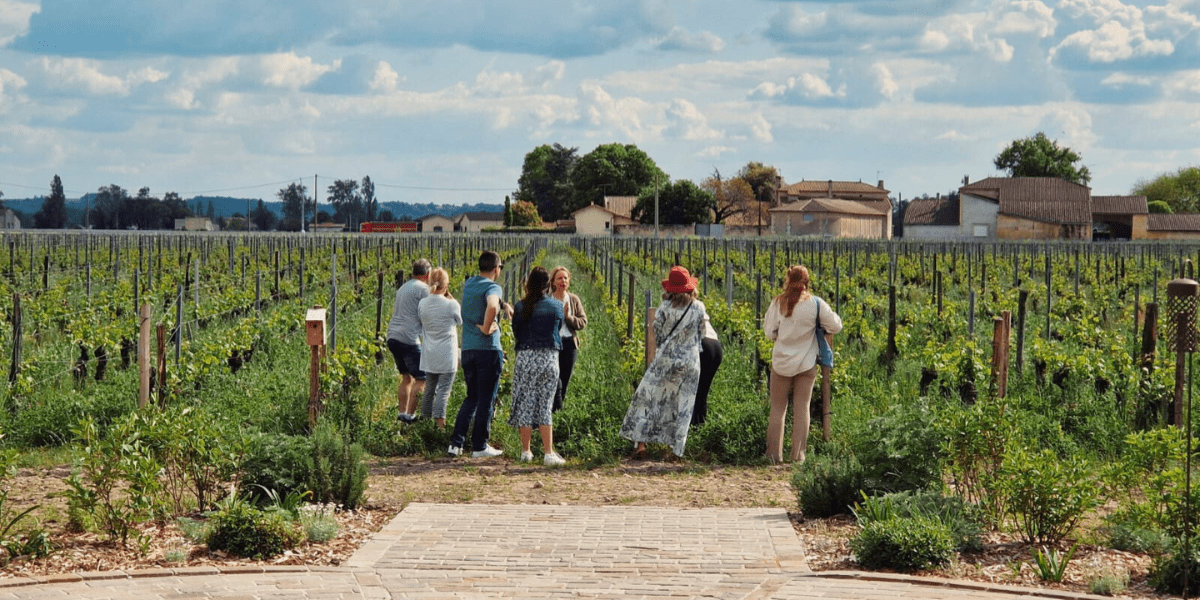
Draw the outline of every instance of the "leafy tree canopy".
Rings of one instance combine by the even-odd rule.
[[[571,182],[571,172],[579,158],[576,154],[578,148],[568,148],[556,143],[552,145],[542,145],[526,154],[514,199],[533,203],[541,215],[548,220],[555,220],[566,218],[571,212],[570,207],[573,194]]]
[[[1169,207],[1173,213],[1191,213],[1200,212],[1200,167],[1183,167],[1171,173],[1165,173],[1149,181],[1138,181],[1133,190],[1133,194],[1146,196],[1148,203],[1162,203]]]
[[[713,220],[717,223],[722,223],[728,218],[739,215],[754,213],[760,203],[756,200],[754,192],[748,182],[740,177],[736,177],[724,180],[718,170],[714,170],[714,174],[703,181],[700,187],[705,191],[713,195],[715,203],[714,216]]]
[[[512,205],[512,226],[518,227],[527,226],[541,226],[542,220],[538,213],[538,209],[532,202],[524,201],[518,201]]]
[[[779,174],[776,168],[757,161],[750,161],[735,175],[746,182],[753,192],[754,198],[761,202],[773,204],[779,184]]]
[[[40,209],[34,216],[34,226],[38,228],[61,229],[66,225],[67,216],[63,186],[60,178],[57,174],[52,178],[50,195],[46,197]]]
[[[1075,166],[1082,158],[1068,147],[1058,145],[1057,141],[1051,140],[1041,131],[1032,137],[1015,140],[994,159],[994,165],[999,170],[1006,171],[1010,177],[1057,177],[1076,183],[1086,185],[1090,182],[1091,176],[1087,166]]]
[[[574,193],[568,213],[591,204],[601,204],[604,196],[638,196],[643,189],[650,188],[652,195],[655,184],[665,185],[670,179],[645,152],[630,144],[611,143],[602,145],[579,159],[571,173],[571,181]]]
[[[713,195],[688,180],[680,180],[664,186],[658,190],[658,224],[663,225],[685,225],[699,223],[703,224],[712,222],[712,216],[716,206],[716,200]],[[653,186],[646,186],[642,191],[632,212],[632,217],[644,224],[655,224],[655,191]]]

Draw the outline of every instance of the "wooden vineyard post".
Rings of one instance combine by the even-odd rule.
[[[1002,311],[1001,316],[994,317],[993,346],[992,367],[997,399],[1006,397],[1009,357],[1009,342],[1011,327],[1011,311]]]
[[[157,400],[159,406],[165,406],[167,385],[166,378],[166,329],[164,323],[157,323],[156,328],[156,370]]]
[[[139,307],[139,336],[138,349],[139,389],[139,408],[144,409],[148,405],[150,393],[150,320],[151,308],[150,304],[144,304]]]
[[[20,294],[13,292],[12,327],[12,342],[10,367],[8,378],[10,385],[15,382],[20,371],[20,367],[22,350],[22,319],[21,298]]]
[[[646,311],[645,346],[645,368],[648,368],[656,353],[656,341],[654,333],[653,324],[656,317],[656,307],[647,306]],[[650,293],[647,291],[647,304],[649,304],[650,297]]]
[[[310,347],[310,368],[308,412],[310,431],[315,431],[316,421],[320,411],[320,375],[323,350],[327,341],[326,310],[318,304],[306,312],[306,324],[307,342]]]

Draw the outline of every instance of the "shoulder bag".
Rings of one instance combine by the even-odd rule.
[[[815,321],[815,335],[817,338],[818,348],[818,352],[816,361],[818,365],[829,368],[833,368],[833,352],[827,338],[826,333],[820,322],[821,300],[815,296],[813,297],[817,304],[817,309]]]

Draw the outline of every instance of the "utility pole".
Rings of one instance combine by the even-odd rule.
[[[654,177],[654,238],[658,238],[659,234],[659,174],[655,172]]]
[[[317,205],[318,197],[317,176],[318,175],[314,174],[314,184],[313,189],[314,193],[313,204],[313,222],[312,232],[315,233],[317,232]]]
[[[247,199],[246,223],[246,231],[249,232],[250,230],[250,207],[251,203],[250,199]]]

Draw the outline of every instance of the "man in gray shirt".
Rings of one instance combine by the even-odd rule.
[[[421,300],[429,295],[428,276],[431,266],[428,260],[422,258],[415,261],[412,266],[412,277],[398,288],[395,297],[392,316],[389,322],[387,334],[387,344],[401,377],[398,390],[399,420],[409,424],[416,419],[415,415],[425,383],[426,375],[420,368],[422,328],[418,313],[418,306]]]

